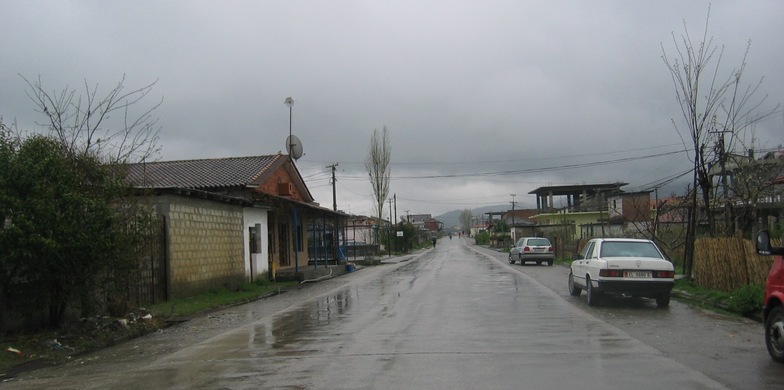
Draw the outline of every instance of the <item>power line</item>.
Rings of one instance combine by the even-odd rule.
[[[435,162],[391,162],[391,166],[420,165],[466,165],[506,163],[515,163],[535,161],[541,161],[554,160],[566,158],[588,157],[595,156],[606,156],[640,151],[667,148],[675,146],[684,146],[680,144],[673,144],[653,146],[605,152],[580,154],[573,155],[529,158],[498,160],[488,160],[470,161],[463,159],[459,161]],[[356,162],[348,161],[343,164],[365,164],[365,162]],[[321,164],[330,162],[315,162]]]
[[[475,173],[442,174],[424,175],[393,176],[394,179],[421,179],[454,178],[484,177],[493,176],[503,176],[530,173],[539,173],[564,170],[601,166],[654,158],[685,153],[685,150],[678,150],[669,152],[642,156],[638,156],[607,160],[582,163],[575,163],[556,166],[500,171],[491,171]],[[358,176],[348,176],[343,179],[356,180],[361,178]],[[363,175],[362,179],[366,179]]]
[[[634,187],[639,189],[640,191],[644,191],[657,189],[662,187],[688,174],[693,172],[693,169],[688,169],[686,171],[654,181],[650,182]]]

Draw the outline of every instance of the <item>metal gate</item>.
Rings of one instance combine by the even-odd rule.
[[[151,238],[148,248],[145,249],[146,255],[139,259],[136,303],[142,306],[156,303],[167,300],[167,290],[166,243],[166,223],[163,216],[158,216],[156,221],[151,224]]]
[[[120,301],[138,307],[142,307],[164,301],[168,299],[166,248],[166,222],[163,216],[154,216],[149,226],[150,231],[145,236],[150,239],[144,239],[137,251],[136,262],[125,275],[115,275],[115,280],[122,280],[110,295],[109,301]]]

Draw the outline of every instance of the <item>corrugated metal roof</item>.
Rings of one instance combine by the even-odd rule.
[[[151,188],[195,188],[233,187],[259,184],[264,175],[271,172],[271,167],[287,158],[287,155],[277,154],[274,155],[191,160],[152,162],[133,164],[128,165],[127,177],[136,187]]]

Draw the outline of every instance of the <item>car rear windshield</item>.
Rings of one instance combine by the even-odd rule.
[[[527,245],[530,246],[550,246],[550,242],[546,239],[542,238],[533,238],[535,239],[530,239],[527,241]]]
[[[641,257],[662,258],[662,256],[653,243],[649,242],[621,242],[605,241],[601,247],[600,257]]]

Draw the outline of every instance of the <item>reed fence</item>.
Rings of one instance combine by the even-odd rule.
[[[754,242],[740,237],[721,237],[719,238],[703,238],[695,240],[694,267],[694,277],[697,284],[705,288],[723,291],[731,291],[749,284],[764,284],[775,257],[771,256],[761,256],[756,253]],[[782,244],[780,240],[774,240],[773,245],[778,247]]]

